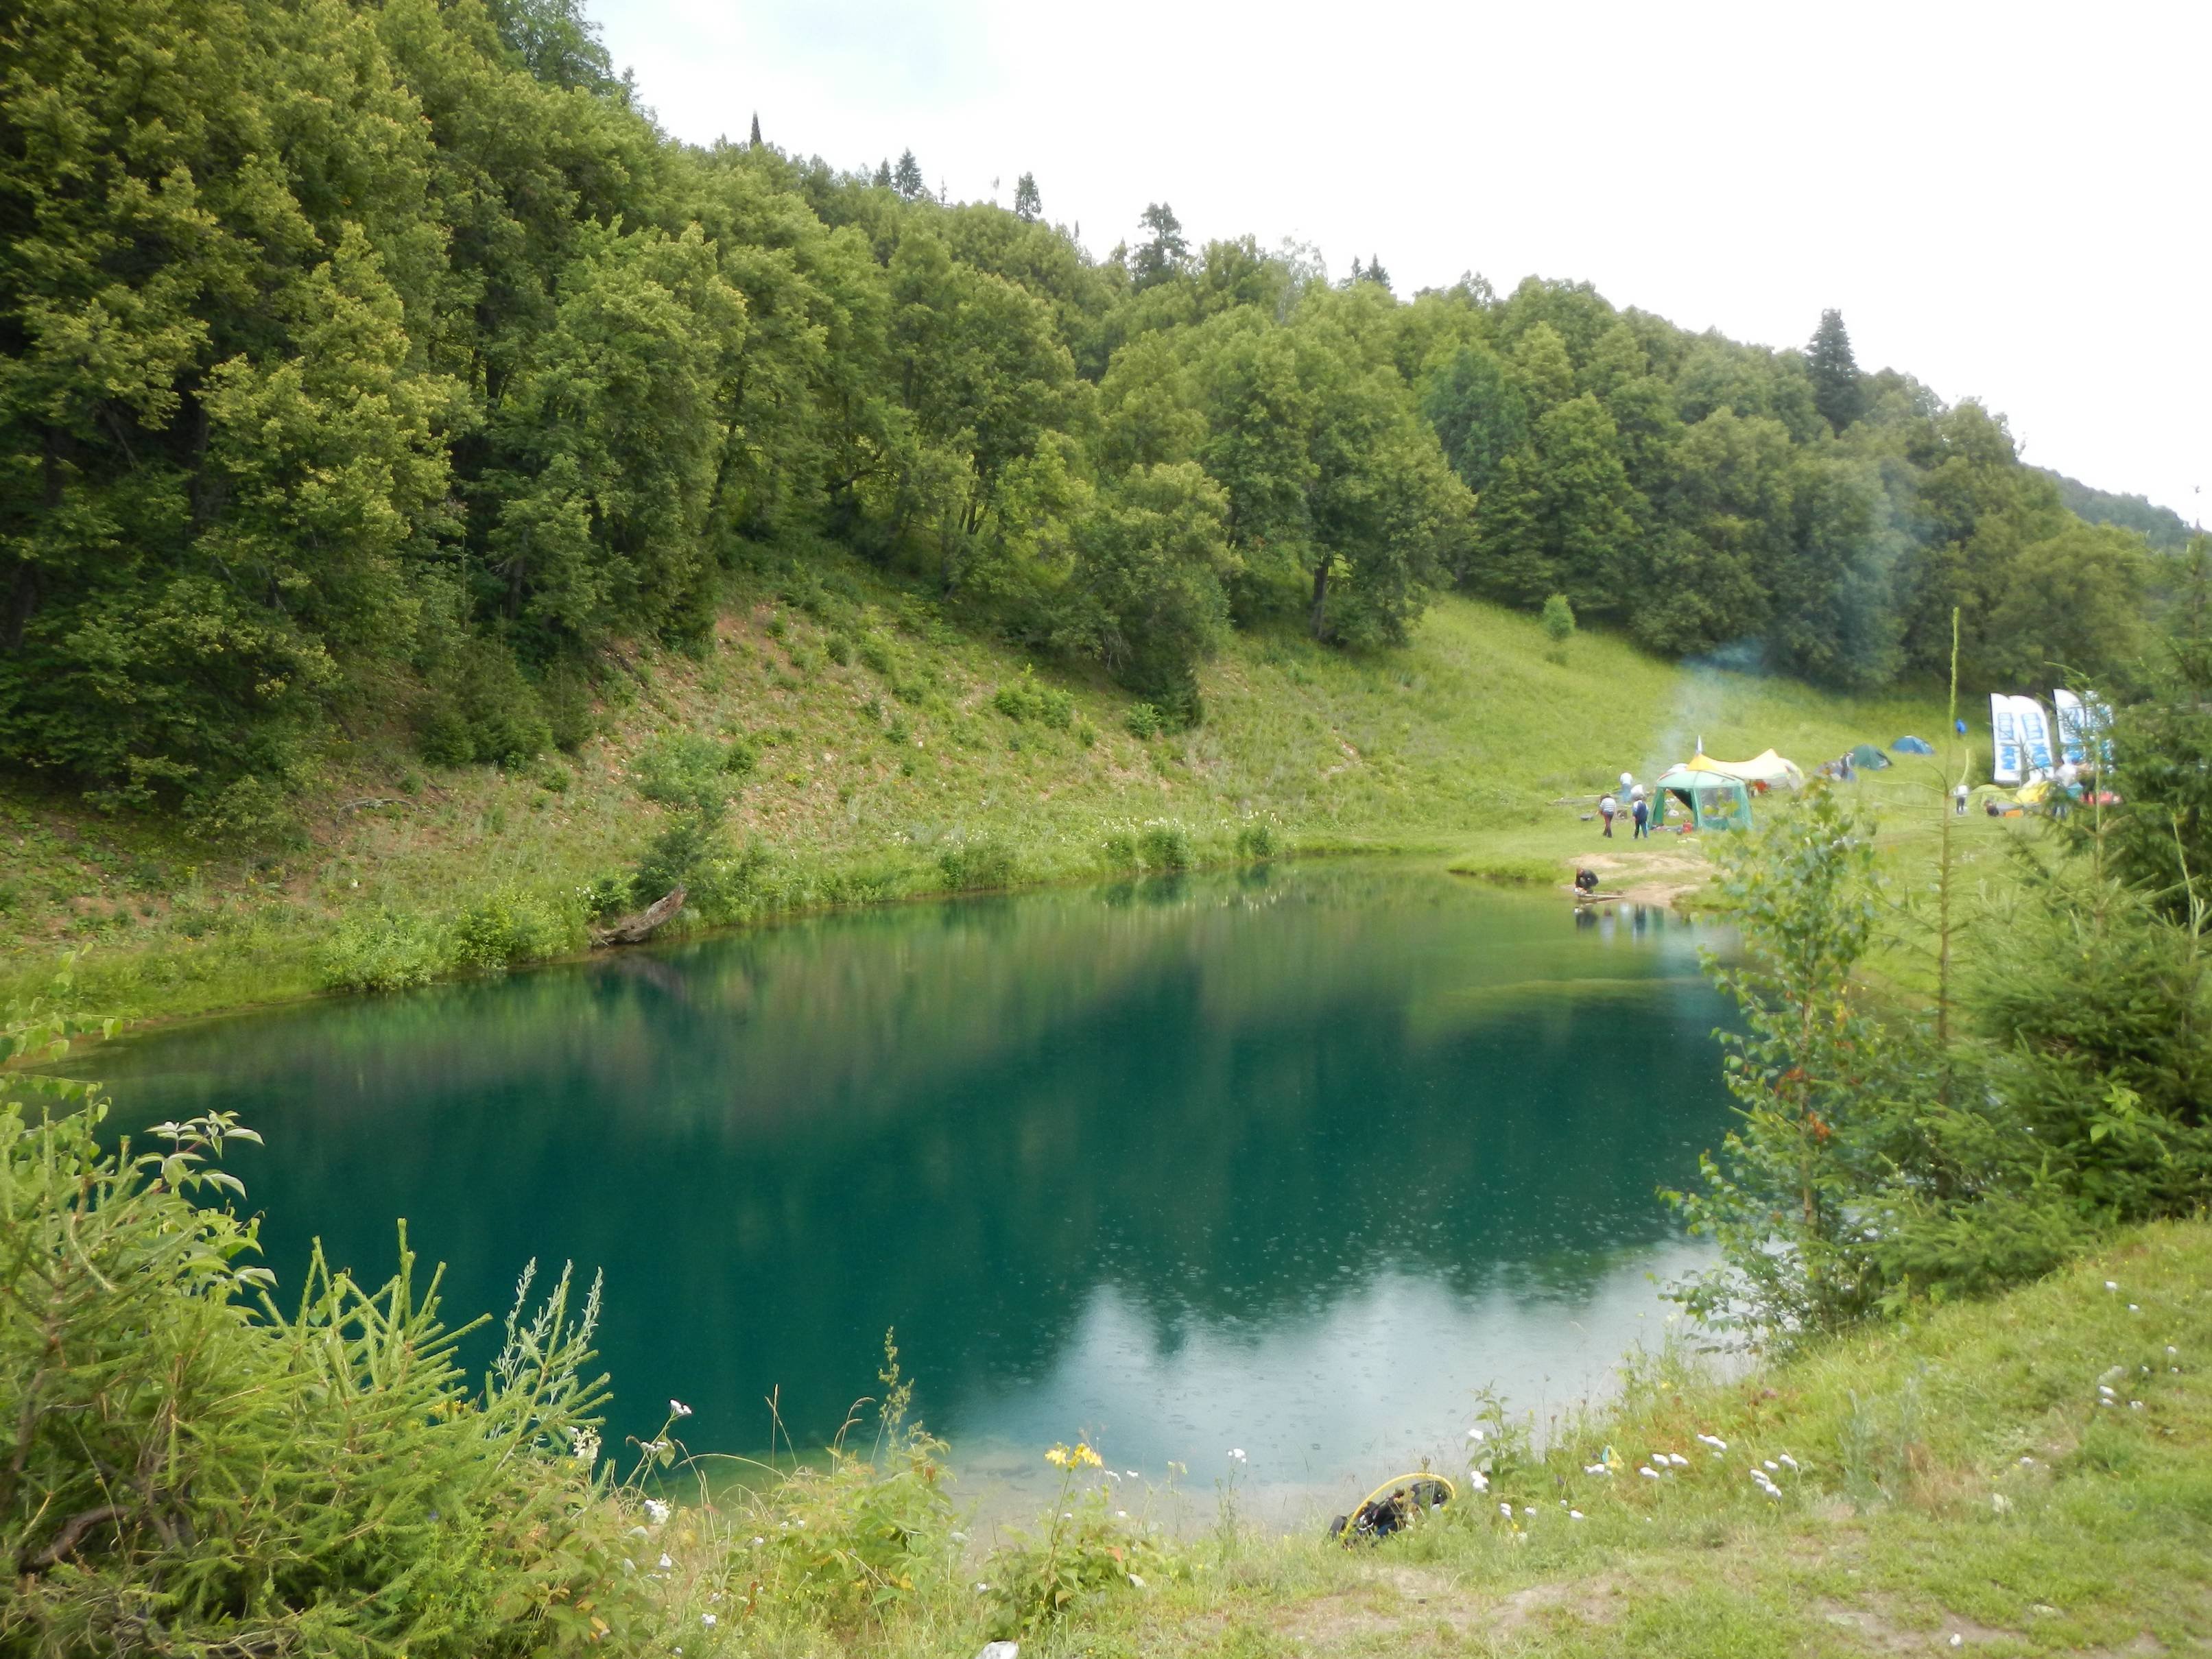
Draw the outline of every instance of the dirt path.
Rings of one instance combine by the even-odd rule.
[[[1572,860],[1573,868],[1591,868],[1603,879],[1601,890],[1632,902],[1671,905],[1683,896],[1704,885],[1712,874],[1712,868],[1699,852],[1671,846],[1668,850],[1646,852],[1632,847],[1615,851],[1586,854]]]

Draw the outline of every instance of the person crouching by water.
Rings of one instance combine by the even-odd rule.
[[[1595,872],[1588,868],[1580,868],[1577,872],[1574,880],[1574,884],[1578,893],[1586,896],[1594,892],[1598,886],[1600,878]]]
[[[1599,814],[1603,824],[1601,834],[1603,838],[1612,838],[1613,822],[1619,809],[1618,802],[1613,794],[1607,793],[1601,799],[1598,807]]]
[[[1632,804],[1632,814],[1634,825],[1632,838],[1648,838],[1649,833],[1650,805],[1646,799],[1638,797]]]

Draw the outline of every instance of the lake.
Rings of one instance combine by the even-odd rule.
[[[324,1002],[151,1033],[100,1051],[123,1129],[225,1105],[267,1137],[228,1156],[264,1220],[267,1264],[294,1285],[313,1237],[365,1281],[389,1275],[401,1216],[422,1263],[447,1262],[446,1314],[502,1313],[525,1261],[605,1273],[601,1351],[617,1391],[611,1440],[657,1429],[667,1398],[689,1402],[694,1449],[763,1449],[771,1391],[799,1446],[819,1445],[875,1383],[884,1331],[894,1327],[921,1413],[971,1480],[1030,1482],[1043,1446],[1086,1434],[1115,1468],[1155,1477],[1173,1460],[1210,1483],[1236,1446],[1248,1482],[1326,1497],[1458,1449],[1483,1388],[1540,1415],[1602,1384],[1619,1356],[1667,1318],[1656,1285],[1706,1261],[1654,1194],[1689,1179],[1729,1118],[1712,1030],[1725,1016],[1696,958],[1712,933],[1656,910],[1578,915],[1563,897],[1495,891],[1425,868],[1334,863],[850,913],[404,995]]]

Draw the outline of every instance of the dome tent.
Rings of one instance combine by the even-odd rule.
[[[1886,769],[1893,763],[1886,754],[1878,747],[1870,743],[1862,743],[1850,749],[1850,757],[1855,767],[1863,769],[1876,770]]]
[[[1923,756],[1928,756],[1936,753],[1933,745],[1917,736],[1907,735],[1899,738],[1890,746],[1893,752]]]

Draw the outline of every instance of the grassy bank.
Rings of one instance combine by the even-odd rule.
[[[1193,732],[1139,735],[1122,692],[1038,669],[1020,652],[955,628],[929,600],[854,568],[799,586],[764,582],[734,595],[707,651],[635,656],[599,687],[598,733],[572,753],[514,769],[428,767],[397,731],[361,732],[339,742],[288,844],[247,849],[189,843],[157,822],[102,817],[63,793],[0,785],[0,842],[11,848],[0,890],[0,995],[43,981],[63,951],[81,949],[80,1000],[152,1018],[313,995],[329,983],[331,942],[351,922],[384,917],[420,932],[441,971],[465,971],[582,947],[581,890],[623,878],[662,816],[638,796],[633,768],[641,750],[670,732],[695,732],[743,747],[753,761],[731,817],[737,842],[747,846],[745,915],[1282,854],[1362,850],[1460,853],[1478,870],[1529,880],[1578,853],[1595,835],[1563,797],[1590,796],[1625,768],[1648,775],[1704,740],[1717,755],[1778,746],[1809,764],[1855,742],[1934,728],[1941,715],[1926,702],[1839,700],[1791,682],[1656,660],[1612,638],[1584,634],[1554,653],[1534,620],[1456,597],[1438,603],[1405,650],[1364,657],[1319,647],[1292,634],[1238,635],[1204,678],[1207,720]],[[535,919],[519,931],[503,920],[520,906]]]
[[[1620,1405],[1561,1426],[1541,1454],[1494,1425],[1475,1452],[1490,1464],[1487,1492],[1469,1492],[1439,1519],[1375,1547],[1351,1551],[1230,1525],[1158,1555],[1127,1555],[1143,1585],[1115,1571],[1024,1646],[1024,1654],[1155,1655],[1419,1652],[1534,1655],[1795,1656],[1977,1650],[1997,1654],[2196,1651],[2212,1620],[2212,1225],[2162,1224],[2124,1236],[2096,1257],[1996,1302],[1938,1309],[1724,1382],[1668,1361],[1632,1365]],[[674,1570],[661,1589],[668,1640],[690,1654],[818,1652],[825,1638],[854,1652],[967,1652],[1006,1626],[992,1600],[1020,1559],[969,1550],[897,1599],[892,1617],[835,1628],[793,1584],[764,1574],[756,1545],[804,1516],[814,1531],[839,1524],[824,1488],[805,1482],[763,1495],[744,1513],[679,1512],[669,1532]],[[1068,1551],[1091,1513],[1073,1498]],[[1592,1474],[1610,1447],[1619,1467]]]

